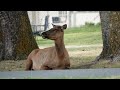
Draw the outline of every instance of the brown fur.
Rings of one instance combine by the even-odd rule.
[[[59,26],[53,25],[53,28],[48,31],[42,33],[42,37],[45,38],[49,39],[54,40],[55,44],[55,46],[42,49],[36,49],[31,52],[28,57],[26,63],[26,70],[46,70],[61,69],[67,69],[71,66],[70,65],[69,55],[65,47],[64,42],[64,29],[68,28],[67,27],[67,25]]]

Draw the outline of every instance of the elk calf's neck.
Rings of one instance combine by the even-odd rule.
[[[51,30],[46,31],[41,34],[43,38],[43,39],[47,39],[54,40],[55,46],[42,49],[38,49],[34,50],[29,54],[26,64],[26,70],[32,70],[30,69],[37,70],[44,70],[59,69],[66,69],[70,67],[70,63],[69,56],[64,44],[64,31],[67,27],[66,23],[65,25],[61,26],[57,25],[53,25],[53,28],[49,29]]]
[[[59,39],[55,40],[55,46],[57,53],[60,59],[61,57],[61,59],[64,58],[65,53],[64,50],[65,52],[65,47],[63,39],[63,37],[62,37]]]

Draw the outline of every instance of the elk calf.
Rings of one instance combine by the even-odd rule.
[[[46,31],[41,34],[43,38],[43,39],[47,39],[54,40],[55,46],[42,49],[36,49],[31,52],[28,57],[26,63],[26,70],[46,70],[61,69],[66,69],[70,68],[70,64],[69,55],[65,47],[64,42],[64,31],[67,27],[66,23],[65,25],[61,26],[57,25],[53,25],[53,28],[49,29],[51,30]]]

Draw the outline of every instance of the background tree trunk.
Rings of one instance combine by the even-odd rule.
[[[120,60],[120,11],[100,11],[101,24],[102,28],[103,44],[103,49],[100,55],[97,59],[97,60],[104,59],[112,60],[113,61]]]
[[[32,34],[32,31],[30,23],[28,16],[27,11],[0,11],[0,60],[8,60],[13,59],[11,60],[20,59],[26,59],[26,58],[30,52],[34,49],[38,48],[37,44]]]

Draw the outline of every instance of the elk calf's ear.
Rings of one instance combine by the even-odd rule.
[[[65,24],[61,27],[64,29],[67,29],[67,24]]]
[[[57,26],[53,24],[52,24],[53,27]]]

